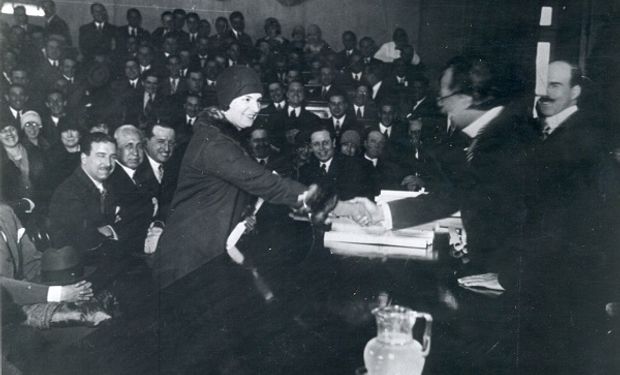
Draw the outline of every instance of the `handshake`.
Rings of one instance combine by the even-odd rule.
[[[339,201],[334,208],[333,213],[336,216],[342,216],[349,217],[362,226],[379,225],[383,223],[384,219],[383,210],[373,202],[366,198],[358,197],[347,201]]]

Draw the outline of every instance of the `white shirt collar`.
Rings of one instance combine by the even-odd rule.
[[[105,189],[102,183],[98,181],[97,181],[90,176],[84,169],[82,169],[86,175],[94,184],[99,191],[99,192],[103,192]]]
[[[134,169],[132,169],[124,165],[117,160],[116,161],[117,165],[119,165],[132,180],[133,180],[136,170]]]
[[[140,65],[140,69],[142,73],[143,72],[149,69],[151,69],[151,65],[150,64],[146,66],[144,66]]]
[[[193,126],[196,120],[196,117],[190,117],[190,116],[186,114],[186,123],[191,120],[191,125]]]
[[[372,162],[373,166],[376,167],[378,162],[378,158],[370,158],[365,152],[364,157],[365,159],[371,162]]]
[[[319,166],[322,167],[322,165],[324,165],[326,166],[326,170],[329,172],[331,164],[333,160],[333,157],[328,160],[329,161],[324,162],[320,162]]]
[[[379,129],[382,134],[384,134],[387,130],[388,137],[391,136],[392,128],[392,126],[387,127],[380,122],[379,125]]]
[[[283,109],[285,107],[286,103],[286,101],[284,100],[281,101],[277,103],[274,103],[274,106],[277,108]]]
[[[340,121],[339,122],[339,126],[342,127],[344,122],[346,118],[346,114],[344,115],[338,119],[337,119],[334,117],[332,117],[333,123],[335,127],[336,120]]]
[[[264,158],[255,158],[258,163],[260,164],[261,161],[264,161],[264,164],[267,164],[269,160],[269,156],[268,156]]]
[[[146,152],[145,154],[146,156],[155,177],[158,181],[160,184],[161,182],[161,180],[159,178],[159,166],[163,164],[153,160]]]
[[[9,108],[13,116],[13,117],[17,118],[17,114],[22,111],[19,111],[15,109],[10,106],[9,107]]]
[[[288,109],[289,117],[294,110],[295,112],[296,117],[300,117],[301,107],[290,107],[289,105],[289,111]]]
[[[372,98],[375,99],[378,92],[382,84],[382,81],[380,81],[373,85],[372,90]]]
[[[55,125],[57,126],[60,119],[60,117],[52,115],[51,114],[51,118],[54,124]]]
[[[499,115],[504,108],[503,106],[498,106],[491,109],[486,112],[481,116],[470,124],[461,130],[471,138],[475,138],[487,125]]]
[[[573,105],[566,108],[560,112],[552,116],[544,118],[544,122],[545,126],[549,128],[548,134],[550,134],[562,124],[569,117],[573,114],[578,111],[577,105]]]

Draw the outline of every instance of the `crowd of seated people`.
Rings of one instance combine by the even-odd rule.
[[[526,212],[512,210],[516,194],[502,195],[522,182],[513,172],[522,167],[530,146],[539,163],[533,169],[539,184],[524,192],[513,190],[530,198],[519,207],[547,219],[539,224],[560,241],[565,232],[553,229],[564,224],[586,238],[581,226],[558,208],[577,195],[603,196],[613,208],[618,189],[608,180],[617,174],[618,161],[605,154],[597,132],[572,135],[562,124],[571,113],[553,117],[577,105],[582,84],[573,66],[566,93],[554,87],[538,104],[538,120],[532,118],[533,101],[509,114],[530,125],[532,133],[503,127],[494,135],[479,130],[501,113],[508,114],[492,92],[471,92],[464,61],[451,61],[442,79],[440,93],[433,93],[420,56],[402,28],[395,29],[391,41],[379,44],[369,36],[360,37],[352,30],[342,32],[342,50],[336,51],[323,39],[319,25],[295,26],[290,39],[283,35],[279,20],[269,17],[264,24],[265,35],[246,34],[244,16],[239,10],[215,20],[214,26],[197,14],[178,9],[161,13],[161,26],[151,31],[144,29],[139,9],[128,9],[126,26],[111,25],[105,6],[96,2],[90,6],[92,21],[79,28],[77,42],[51,0],[43,0],[44,27],[31,25],[23,7],[15,7],[15,25],[2,25],[2,63],[0,123],[0,201],[11,206],[23,224],[38,223],[55,247],[73,246],[94,256],[99,249],[114,248],[109,254],[153,253],[174,194],[179,168],[201,110],[218,104],[215,89],[219,73],[232,65],[247,65],[259,72],[264,85],[263,108],[246,136],[248,153],[267,168],[306,184],[319,183],[332,189],[343,200],[359,197],[373,198],[383,189],[426,190],[440,194],[453,210],[464,210],[465,225],[475,254],[492,253],[514,234],[512,224],[540,228],[523,216],[490,226],[480,218],[491,211],[508,217]],[[600,183],[597,191],[585,189],[581,176],[570,175],[573,169]],[[264,223],[285,221],[283,210],[270,209]],[[476,109],[462,118],[446,117],[462,106]],[[503,208],[488,196],[512,200]],[[467,217],[472,205],[484,214]],[[470,117],[488,116],[479,124]],[[550,127],[539,119],[554,118]],[[600,216],[613,217],[611,210]],[[548,219],[550,211],[557,220]]]

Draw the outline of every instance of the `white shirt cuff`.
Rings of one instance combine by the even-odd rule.
[[[380,202],[382,203],[379,203],[379,207],[382,211],[383,215],[383,223],[382,221],[383,227],[387,230],[391,230],[393,226],[392,220],[392,216],[391,211],[389,207],[389,204],[384,202]]]
[[[26,201],[27,201],[29,205],[29,209],[24,212],[26,213],[32,213],[36,205],[35,204],[33,201],[27,198],[21,198]]]
[[[308,192],[307,190],[300,194],[298,196],[298,202],[301,202],[303,206],[304,209],[309,209],[309,208],[306,203],[306,200]]]
[[[112,238],[110,238],[116,241],[118,241],[118,236],[114,229],[111,225],[107,225],[106,227],[107,227],[111,230],[112,234]]]
[[[50,286],[48,289],[47,298],[47,302],[61,302],[61,296],[62,286]]]

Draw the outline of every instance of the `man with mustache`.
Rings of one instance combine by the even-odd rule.
[[[88,133],[81,139],[80,152],[80,166],[55,190],[50,204],[48,217],[50,221],[49,233],[55,247],[70,245],[80,250],[94,250],[99,248],[107,241],[118,241],[118,226],[121,221],[117,211],[116,200],[109,188],[107,179],[115,169],[116,145],[114,139],[104,133]]]

